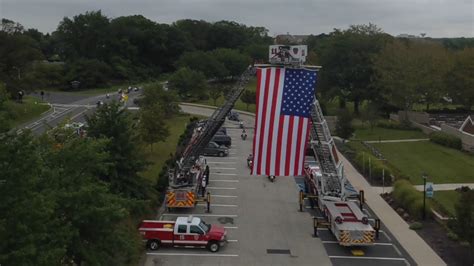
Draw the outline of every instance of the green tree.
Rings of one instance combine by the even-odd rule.
[[[169,85],[170,89],[175,90],[180,97],[184,99],[191,97],[199,97],[205,94],[207,87],[205,76],[200,72],[195,71],[185,67],[186,68],[181,68],[171,75],[169,79]]]
[[[377,85],[382,89],[382,95],[388,102],[397,106],[407,111],[411,109],[415,103],[422,102],[426,103],[428,109],[430,103],[437,102],[442,95],[445,76],[448,70],[447,65],[447,56],[444,49],[438,45],[422,42],[418,42],[394,41],[386,46],[378,55],[374,57],[374,64],[377,75],[375,80]]]
[[[195,51],[191,52],[187,52],[183,54],[180,58],[177,63],[177,67],[187,67],[193,70],[202,72],[205,76],[209,79],[213,78],[222,79],[229,75],[228,71],[222,62],[219,62],[215,56],[211,53],[202,51]]]
[[[161,113],[162,108],[158,102],[156,104],[145,108],[141,108],[139,115],[140,119],[139,126],[139,130],[141,138],[144,142],[150,145],[150,150],[152,151],[154,143],[159,142],[165,141],[169,135],[169,130],[165,122],[162,111]]]
[[[350,112],[346,109],[340,109],[337,116],[337,119],[335,131],[336,135],[342,138],[343,139],[347,139],[351,137],[354,131],[354,127],[352,125],[352,120],[353,118]]]
[[[80,86],[84,88],[92,88],[100,86],[106,86],[111,76],[111,68],[105,62],[94,59],[85,59],[83,58],[66,64],[66,75],[65,79],[69,82],[77,80],[77,81],[81,82]]]
[[[471,254],[470,259],[472,262],[472,257],[474,246],[474,204],[473,206],[474,198],[474,190],[463,191],[459,200],[455,206],[455,210],[456,216],[454,222],[452,223],[454,231],[460,239],[468,242],[470,246],[471,250],[470,254]]]
[[[143,200],[149,198],[151,193],[147,181],[141,176],[137,174],[145,169],[146,163],[143,153],[139,150],[139,142],[138,135],[134,133],[135,129],[128,111],[121,108],[119,104],[114,103],[104,105],[97,110],[93,115],[86,118],[88,126],[88,136],[98,139],[101,138],[106,138],[110,140],[106,146],[106,150],[110,155],[107,165],[107,170],[106,174],[101,175],[101,179],[106,182],[110,183],[111,191],[124,196]]]
[[[455,103],[462,104],[467,110],[471,110],[471,109],[474,104],[474,78],[472,73],[474,73],[474,48],[470,48],[459,52],[455,54],[454,66],[449,72],[447,76],[446,83],[447,88],[448,86],[448,93],[453,99]]]
[[[5,105],[9,99],[10,98],[8,93],[5,88],[4,84],[0,81],[0,134],[5,132],[9,130],[10,128],[10,122],[9,114],[8,110]]]
[[[352,25],[346,30],[336,30],[330,34],[320,46],[322,48],[320,61],[324,67],[321,71],[321,87],[326,90],[333,97],[338,97],[340,101],[340,108],[345,107],[345,102],[349,100],[354,102],[354,113],[359,114],[359,105],[364,100],[371,99],[378,94],[372,85],[373,69],[372,56],[378,53],[384,46],[389,37],[379,28],[373,24],[367,25]]]
[[[141,98],[139,103],[140,107],[153,109],[155,107],[159,108],[160,112],[164,115],[164,118],[169,119],[171,118],[179,112],[178,99],[176,95],[173,91],[164,91],[160,82],[147,85],[143,88],[143,97]],[[154,105],[159,104],[156,106]]]
[[[221,84],[215,84],[209,87],[209,95],[210,97],[213,101],[214,106],[217,106],[217,99],[219,99],[222,95],[223,94],[222,87],[219,85]]]
[[[249,108],[250,103],[251,104],[255,104],[256,102],[256,93],[255,91],[245,90],[242,94],[240,99],[246,104],[246,109],[248,112]]]
[[[249,65],[251,61],[249,57],[241,53],[237,50],[227,49],[220,48],[222,49],[217,49],[212,52],[218,61],[224,65],[227,70],[229,75],[233,78],[239,77],[242,73]]]

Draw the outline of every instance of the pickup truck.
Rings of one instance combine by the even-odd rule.
[[[144,220],[141,224],[139,230],[143,238],[147,243],[147,247],[151,250],[157,250],[161,245],[178,246],[200,246],[207,247],[208,250],[212,252],[217,252],[227,241],[226,237],[227,233],[225,229],[221,226],[207,224],[199,218],[191,216],[187,217],[178,217],[176,221]]]

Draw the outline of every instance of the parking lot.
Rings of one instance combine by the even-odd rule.
[[[301,178],[278,177],[273,184],[266,177],[250,176],[246,161],[247,155],[251,153],[253,130],[249,127],[254,121],[250,120],[244,122],[247,126],[248,139],[244,141],[240,138],[241,131],[236,122],[226,120],[227,134],[233,138],[228,157],[206,157],[210,168],[210,180],[207,189],[211,194],[211,213],[206,212],[205,202],[200,203],[193,209],[172,210],[171,214],[166,211],[159,219],[172,220],[179,216],[193,215],[204,219],[207,223],[223,225],[227,230],[229,243],[217,253],[212,253],[203,248],[181,247],[163,247],[156,251],[147,251],[145,265],[149,266],[156,265],[382,265],[416,265],[388,232],[382,227],[380,238],[374,246],[358,249],[363,251],[363,256],[352,255],[352,249],[340,246],[328,230],[319,229],[319,238],[313,237],[313,224],[312,217],[320,214],[305,205],[305,212],[299,212],[298,195],[300,188]]]

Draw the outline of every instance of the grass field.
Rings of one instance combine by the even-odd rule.
[[[184,131],[187,123],[188,123],[191,116],[187,115],[180,115],[166,122],[169,128],[170,134],[165,142],[159,142],[153,145],[153,150],[151,151],[149,146],[143,146],[143,148],[148,160],[151,164],[146,171],[142,173],[144,177],[153,182],[154,183],[158,179],[158,175],[161,170],[163,166],[165,161],[169,158],[169,154],[172,153],[174,154],[179,137]]]
[[[423,183],[422,177],[422,173],[427,173],[429,177],[429,181],[440,184],[443,183],[474,183],[474,156],[452,149],[448,148],[426,141],[419,142],[397,143],[380,143],[374,144],[388,160],[388,161],[403,173],[410,177],[411,182],[418,185]]]
[[[408,139],[416,139],[429,138],[423,132],[415,130],[404,130],[390,129],[378,127],[374,127],[373,129],[367,128],[356,128],[354,135],[354,139],[363,140],[387,140]]]
[[[455,215],[455,205],[459,200],[461,196],[462,195],[458,192],[453,190],[454,191],[435,191],[434,194],[434,199],[436,203],[441,205],[447,211],[449,215]]]
[[[23,99],[23,103],[19,103],[12,101],[6,102],[6,108],[10,113],[13,119],[11,126],[15,127],[25,123],[35,118],[40,116],[44,112],[51,108],[49,105],[39,104],[41,101],[33,97],[25,96]]]

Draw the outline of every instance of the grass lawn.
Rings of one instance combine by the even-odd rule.
[[[66,91],[58,89],[46,89],[43,91],[48,92],[60,92],[76,94],[78,95],[91,96],[99,95],[109,93],[116,93],[120,88],[125,89],[129,87],[127,86],[138,87],[142,87],[152,83],[153,82],[143,82],[141,83],[126,83],[122,84],[96,88],[87,89],[75,90],[70,90]]]
[[[474,182],[474,156],[427,141],[419,142],[393,143],[378,143],[374,144],[388,160],[388,161],[406,175],[410,177],[411,182],[418,185],[424,183],[421,176],[423,172],[427,173],[429,177],[429,181],[440,184],[443,183],[470,183]]]
[[[180,115],[166,122],[169,128],[170,134],[165,142],[159,142],[153,145],[153,150],[151,151],[149,145],[143,146],[143,148],[148,160],[152,163],[147,170],[143,172],[143,176],[154,183],[158,179],[158,175],[161,170],[163,166],[165,161],[169,158],[169,154],[175,152],[179,137],[184,131],[187,123],[189,122],[190,115]]]
[[[452,190],[454,191],[435,191],[434,194],[434,199],[436,203],[441,205],[450,215],[455,215],[455,204],[458,202],[461,195],[459,192]]]
[[[373,129],[367,128],[356,128],[355,133],[354,139],[363,140],[387,140],[408,139],[416,139],[429,138],[423,132],[415,130],[404,130],[390,129],[379,127],[374,127]]]
[[[25,123],[35,118],[40,116],[44,112],[51,108],[49,105],[39,104],[41,101],[33,97],[25,96],[23,99],[23,103],[19,103],[12,101],[6,102],[6,108],[11,114],[13,118],[11,126],[15,127]]]

